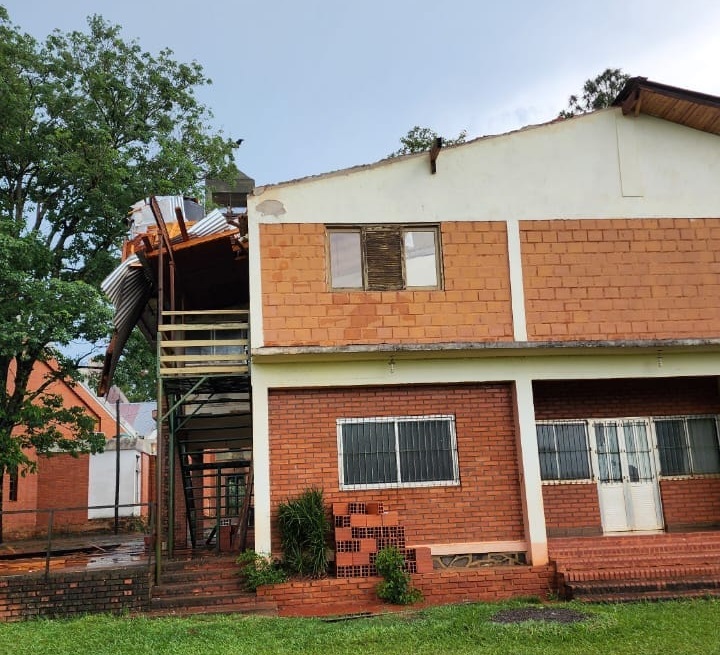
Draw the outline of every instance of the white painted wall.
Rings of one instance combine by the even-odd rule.
[[[115,505],[116,457],[115,448],[90,456],[88,506],[101,505]],[[141,494],[141,477],[140,473],[141,459],[141,453],[133,448],[128,450],[120,450],[120,504],[140,502]],[[114,517],[114,507],[106,509],[88,510],[88,519]],[[141,507],[120,507],[119,516],[140,516]]]
[[[395,159],[282,184],[260,187],[247,199],[250,221],[329,223],[421,222],[565,218],[704,217],[720,215],[720,185],[716,184],[720,163],[720,137],[644,115],[625,117],[617,107],[578,117],[478,140],[442,150],[437,161],[437,174],[430,174],[428,153]]]

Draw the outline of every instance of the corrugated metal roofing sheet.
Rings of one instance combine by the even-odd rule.
[[[102,282],[101,288],[115,306],[114,324],[113,352],[109,350],[106,356],[111,358],[112,362],[106,362],[107,378],[102,381],[101,386],[109,387],[115,367],[130,334],[152,294],[152,282],[148,277],[137,256],[133,254],[124,261]],[[216,208],[188,229],[189,240],[236,229],[228,223],[223,213]],[[133,225],[131,232],[135,234],[144,232],[146,227],[156,223],[146,199],[133,205]],[[175,208],[184,206],[183,196],[165,196],[157,198],[163,218],[168,223],[176,222]],[[178,236],[173,243],[182,241],[182,237]]]
[[[214,209],[207,215],[188,229],[188,235],[193,236],[200,237],[223,232],[224,231],[236,229],[235,227],[228,223],[223,213],[219,209]]]

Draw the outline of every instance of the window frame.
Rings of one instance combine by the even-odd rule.
[[[327,260],[326,264],[328,288],[332,291],[392,291],[415,290],[439,290],[443,288],[441,231],[439,224],[391,224],[373,223],[369,224],[337,225],[326,225],[326,244]],[[381,234],[385,232],[390,236],[395,232],[399,233],[401,270],[401,283],[395,286],[384,284],[374,284],[369,281],[369,273],[367,239],[369,234]],[[407,285],[408,270],[405,240],[409,232],[430,232],[434,235],[435,277],[435,285]],[[341,232],[358,234],[360,251],[360,274],[361,282],[360,286],[334,286],[332,263],[332,234]]]
[[[582,483],[595,481],[590,434],[590,425],[588,420],[580,419],[566,419],[564,420],[550,420],[536,421],[536,446],[538,450],[538,455],[541,483],[545,484],[570,483]],[[557,426],[574,425],[582,426],[585,440],[585,452],[586,468],[588,472],[588,477],[570,477],[568,478],[560,477],[560,467],[559,452],[557,448]],[[542,470],[540,446],[538,430],[538,426],[549,426],[553,427],[553,437],[555,449],[554,454],[556,469],[558,473],[556,477],[546,478],[542,477]]]
[[[705,419],[713,421],[715,429],[715,445],[720,459],[720,415],[709,414],[695,415],[689,414],[687,415],[657,416],[650,417],[658,455],[658,476],[664,478],[692,478],[714,476],[720,476],[720,468],[716,471],[708,472],[696,471],[695,462],[696,453],[692,447],[692,442],[688,426],[688,421]],[[683,429],[683,452],[687,457],[687,472],[677,473],[663,473],[663,457],[658,435],[656,421],[682,421]]]
[[[341,491],[352,490],[400,488],[435,487],[460,486],[459,459],[455,416],[447,414],[439,415],[424,415],[404,416],[336,418],[338,458],[339,486]],[[394,430],[395,462],[397,477],[397,481],[391,482],[345,484],[345,473],[343,439],[343,426],[350,424],[356,425],[370,423],[394,423]],[[404,482],[402,478],[402,469],[400,459],[399,436],[398,423],[422,422],[425,421],[446,421],[449,427],[450,441],[450,451],[452,470],[452,480],[410,481]]]
[[[647,423],[649,431],[648,435],[651,440],[651,452],[656,479],[681,479],[715,477],[720,477],[720,465],[718,471],[714,472],[697,471],[694,461],[698,453],[692,449],[692,441],[687,422],[704,419],[713,421],[715,428],[715,445],[720,459],[720,414],[683,414],[665,416],[651,415],[628,417],[609,417],[597,418],[540,420],[536,421],[536,443],[538,450],[538,459],[541,460],[540,445],[538,438],[538,427],[542,425],[555,426],[569,424],[584,424],[587,450],[590,466],[590,478],[563,478],[559,477],[549,478],[542,478],[542,465],[540,465],[541,484],[597,483],[599,479],[597,444],[594,432],[596,425],[621,424],[625,422],[639,421]],[[680,473],[670,472],[663,472],[663,458],[661,445],[659,441],[657,426],[657,421],[681,421],[683,425],[683,452],[687,459],[687,472]]]

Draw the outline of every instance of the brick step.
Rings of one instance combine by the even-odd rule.
[[[716,532],[699,532],[689,536],[668,535],[655,537],[599,537],[592,539],[585,537],[579,537],[575,540],[569,539],[550,539],[548,546],[553,551],[601,550],[614,549],[624,550],[638,548],[682,548],[699,544],[716,547],[720,546],[720,531]]]
[[[646,545],[615,547],[583,547],[563,549],[550,548],[549,553],[556,558],[589,557],[619,556],[631,553],[642,553],[653,554],[691,552],[720,552],[720,543],[716,542],[694,542],[686,544],[660,545]]]
[[[567,582],[600,581],[652,580],[665,580],[694,577],[720,577],[720,564],[715,563],[698,566],[690,566],[686,565],[638,568],[633,567],[606,569],[584,570],[579,571],[567,570],[560,571]]]
[[[228,594],[221,592],[208,594],[202,593],[190,593],[180,594],[164,597],[152,597],[150,604],[151,609],[179,609],[193,607],[225,605],[236,607],[235,611],[240,611],[245,608],[252,609],[257,603],[257,598],[254,593],[237,590]]]
[[[233,603],[210,605],[201,605],[178,608],[160,608],[152,609],[144,613],[145,616],[156,617],[184,616],[193,615],[239,614],[250,615],[277,616],[277,604],[273,602],[258,602],[252,607],[246,606],[238,607],[238,605]]]
[[[580,551],[572,553],[562,554],[551,552],[547,555],[555,562],[561,563],[582,562],[612,562],[616,561],[665,559],[686,557],[695,558],[705,556],[717,559],[720,555],[720,548],[683,548],[675,550],[648,550],[637,548],[636,549],[619,552],[584,552]]]
[[[162,563],[162,570],[170,572],[175,571],[190,571],[213,570],[228,569],[233,568],[237,569],[236,556],[231,557],[224,556],[220,557],[213,557],[165,560]]]
[[[720,595],[720,576],[703,576],[678,579],[637,579],[620,581],[604,580],[595,580],[565,584],[565,596],[569,599],[592,600],[600,596],[613,598],[622,596],[626,597],[635,596],[639,598],[645,598],[654,594],[661,594],[667,597],[681,597],[687,592],[692,593]]]
[[[640,568],[644,569],[659,568],[670,568],[680,566],[697,566],[712,565],[720,562],[720,554],[708,553],[698,553],[696,554],[668,554],[661,556],[653,556],[647,557],[643,555],[637,556],[635,555],[621,558],[601,559],[554,560],[556,567],[559,571],[582,571],[605,570]]]
[[[160,578],[160,584],[168,584],[183,583],[193,581],[197,581],[226,580],[238,578],[239,568],[237,565],[233,568],[221,569],[178,570],[177,571],[163,572]]]
[[[578,596],[574,599],[581,602],[604,603],[616,603],[657,601],[683,599],[705,599],[709,597],[720,597],[720,590],[716,589],[708,590],[689,590],[681,592],[675,591],[663,591],[636,593],[629,592],[627,593],[595,594],[591,596]]]
[[[199,580],[197,579],[185,582],[177,582],[170,584],[162,583],[153,587],[151,594],[153,598],[170,597],[178,595],[198,595],[202,596],[225,595],[231,595],[244,592],[241,579],[237,576],[233,579],[213,580]]]
[[[701,543],[704,547],[720,547],[720,531],[711,532],[707,532],[658,534],[654,535],[610,537],[606,536],[567,538],[550,538],[549,543],[549,549],[554,553],[568,553],[581,551],[594,550],[652,548],[672,548],[676,549]]]

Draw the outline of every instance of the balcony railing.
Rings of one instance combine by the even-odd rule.
[[[215,375],[237,375],[247,373],[249,365],[249,327],[247,310],[211,310],[207,311],[163,311],[163,322],[158,327],[159,351],[159,372],[161,377],[181,377]]]

